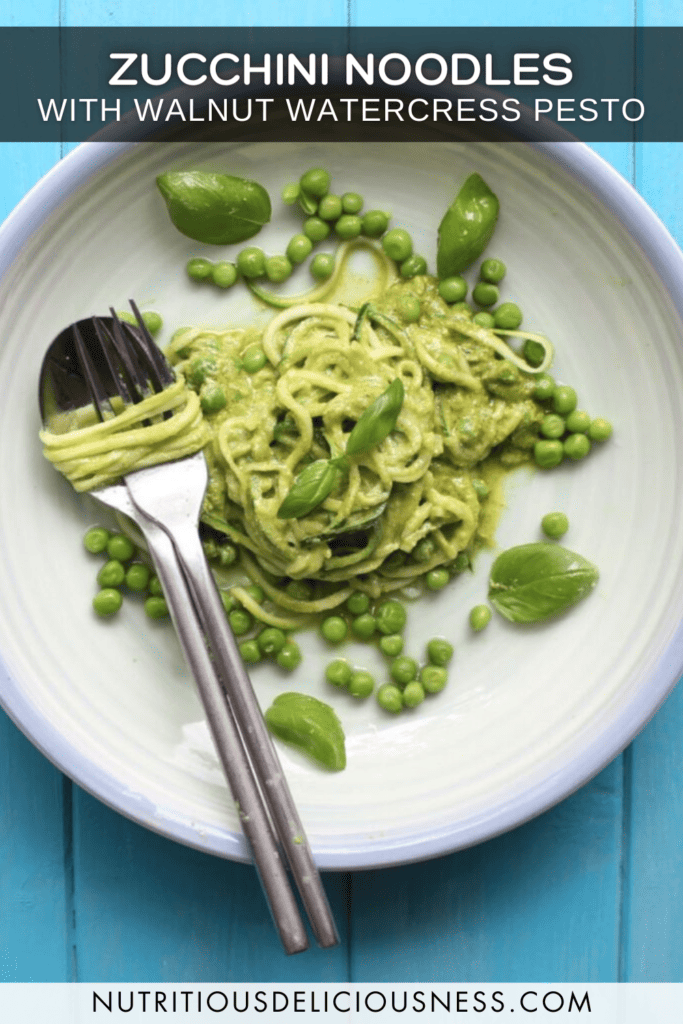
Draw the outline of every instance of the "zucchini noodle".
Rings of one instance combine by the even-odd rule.
[[[545,356],[541,367],[532,367],[495,333],[454,314],[438,295],[437,282],[427,276],[391,284],[382,276],[362,314],[348,306],[322,301],[319,288],[282,309],[260,334],[253,329],[221,332],[188,329],[174,339],[166,353],[188,380],[201,389],[208,378],[219,383],[227,398],[225,408],[206,417],[212,436],[205,450],[212,478],[203,513],[204,524],[239,546],[243,570],[265,592],[270,610],[259,614],[255,603],[247,609],[270,623],[325,613],[342,604],[356,589],[374,598],[418,583],[431,569],[452,564],[490,537],[498,481],[507,470],[530,460],[544,410],[533,398],[534,375],[550,364],[553,347],[544,339]],[[300,473],[309,463],[343,456],[351,430],[364,411],[398,377],[403,383],[404,397],[396,425],[383,442],[349,459],[348,470],[325,500],[300,518],[278,518],[278,511]],[[405,324],[399,312],[404,294],[418,297],[422,311],[417,323]],[[267,360],[256,373],[245,370],[242,355],[258,344]],[[287,592],[288,581],[306,581],[312,594],[306,599]],[[347,246],[337,265],[343,269],[354,246]]]
[[[531,460],[545,408],[534,399],[535,375],[549,367],[553,348],[544,337],[523,332],[495,332],[476,325],[468,314],[455,315],[439,296],[435,279],[425,276],[397,282],[381,249],[365,241],[342,245],[333,277],[304,296],[284,298],[250,284],[253,293],[281,310],[266,327],[213,331],[190,327],[176,333],[166,352],[177,373],[176,384],[99,424],[92,409],[56,421],[41,433],[45,455],[80,491],[93,490],[138,469],[205,450],[210,478],[201,519],[211,541],[236,545],[243,570],[267,595],[264,607],[243,586],[225,586],[245,608],[263,622],[290,630],[343,604],[355,590],[374,598],[418,584],[430,571],[441,566],[461,568],[477,546],[490,541],[499,505],[497,484],[508,470]],[[297,518],[279,518],[278,512],[296,479],[310,463],[343,457],[351,431],[366,409],[399,378],[405,395],[394,427],[382,441],[347,459],[335,487],[316,507]],[[359,310],[323,299],[339,286],[353,251],[360,246],[373,252],[378,270],[368,302]],[[531,367],[499,334],[541,341],[545,353],[541,366]],[[407,324],[401,315],[406,296],[419,300],[420,316]],[[261,360],[243,357],[261,348]],[[217,405],[203,398],[222,393]]]
[[[114,482],[129,472],[190,455],[204,447],[209,437],[209,428],[203,417],[198,396],[187,388],[181,375],[176,382],[160,393],[151,395],[139,403],[129,406],[103,422],[98,421],[93,407],[70,414],[62,414],[53,418],[49,428],[39,432],[45,456],[71,483],[78,492],[89,491]]]

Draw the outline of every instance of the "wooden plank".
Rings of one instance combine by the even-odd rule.
[[[624,940],[621,975],[625,981],[677,982],[683,980],[683,802],[681,782],[683,766],[683,690],[680,683],[663,708],[632,746],[632,770],[627,799],[629,856],[625,865]],[[683,214],[681,210],[679,182],[683,147],[681,143],[639,145],[636,160],[636,186],[681,245],[683,241]]]
[[[286,957],[279,944],[253,867],[237,864],[190,849],[154,834],[116,814],[91,797],[77,790],[76,813],[75,903],[79,954],[79,979],[83,981],[139,982],[286,981],[338,981],[347,979],[347,895],[350,883],[346,875],[325,874],[324,882],[341,935],[341,944],[332,950],[311,949],[294,957]]]
[[[570,6],[549,4],[541,0],[525,0],[518,4],[510,4],[497,0],[484,6],[459,3],[448,8],[438,0],[423,0],[418,8],[411,4],[399,5],[389,0],[350,0],[351,24],[355,26],[433,26],[454,25],[459,27],[478,26],[484,27],[507,26],[604,26],[633,24],[633,6],[623,0],[612,3],[597,3],[590,0],[578,0]]]
[[[0,924],[0,981],[9,982],[70,980],[74,975],[74,936],[71,913],[72,909],[73,865],[71,855],[71,789],[60,773],[29,743],[4,713],[0,711]]]
[[[615,981],[618,958],[617,914],[620,874],[622,765],[618,758],[585,788],[544,815],[514,831],[482,845],[427,863],[354,876],[351,965],[353,981],[480,982]]]
[[[346,24],[346,3],[342,0],[328,0],[323,6],[313,0],[303,0],[297,3],[266,2],[258,5],[246,2],[231,3],[228,10],[206,0],[199,0],[195,3],[188,0],[174,0],[162,5],[143,0],[120,0],[114,5],[98,0],[70,0],[65,13],[65,24],[84,26],[223,26],[224,32],[229,33],[230,27],[253,26],[333,26]]]

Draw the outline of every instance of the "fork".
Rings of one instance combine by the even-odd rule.
[[[307,936],[285,868],[288,862],[318,944],[325,948],[336,945],[338,937],[325,892],[287,782],[227,621],[224,609],[199,539],[198,522],[209,475],[202,451],[192,456],[127,474],[122,483],[92,492],[100,501],[131,518],[143,534],[166,597],[185,657],[193,674],[213,738],[283,946],[288,953],[300,952],[308,946]],[[94,408],[102,420],[113,414],[109,393],[112,389],[126,405],[162,390],[175,380],[173,371],[151,337],[134,302],[130,301],[137,323],[137,331],[120,320],[112,309],[111,327],[99,317],[91,318],[100,351],[90,352],[77,325],[72,328],[77,357]]]

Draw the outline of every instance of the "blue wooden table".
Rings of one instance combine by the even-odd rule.
[[[117,815],[64,778],[0,712],[0,981],[178,982],[383,981],[504,982],[683,981],[683,687],[679,687],[633,745],[581,791],[531,823],[483,845],[427,863],[387,870],[326,875],[326,884],[343,937],[334,951],[313,950],[293,959],[283,956],[267,916],[254,913],[262,900],[253,868],[216,859],[168,841]],[[18,0],[3,0],[0,15],[2,25],[185,25],[216,24],[347,25],[476,24],[681,25],[681,0],[576,0],[564,10],[539,0],[473,5],[424,0],[418,9],[406,0],[234,1],[228,9],[208,0],[169,0],[162,8],[148,0],[35,0],[30,6]],[[596,147],[634,184],[682,243],[681,144],[615,145]],[[62,155],[57,144],[3,144],[0,165],[0,214],[4,215]]]

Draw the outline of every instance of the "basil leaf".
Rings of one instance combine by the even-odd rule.
[[[583,557],[557,544],[543,543],[531,543],[511,548],[498,556],[493,565],[490,576],[489,599],[499,613],[511,621],[521,623],[540,622],[565,611],[590,593],[599,578],[598,569]]]
[[[331,492],[343,477],[344,470],[339,464],[339,460],[318,460],[305,467],[297,477],[277,512],[277,517],[281,519],[301,518],[318,506]]]
[[[346,455],[351,456],[363,454],[383,441],[394,428],[397,422],[404,398],[404,388],[401,378],[396,378],[382,394],[365,410],[355,425],[349,436],[346,446]]]
[[[241,242],[254,236],[271,217],[271,203],[267,191],[257,182],[228,175],[198,171],[179,171],[159,175],[155,181],[166,203],[171,220],[178,230],[192,239],[209,244],[229,244]]]
[[[439,227],[437,253],[437,272],[440,279],[461,274],[481,255],[493,235],[499,212],[499,201],[481,176],[475,173],[467,178],[456,198],[444,216]]]

